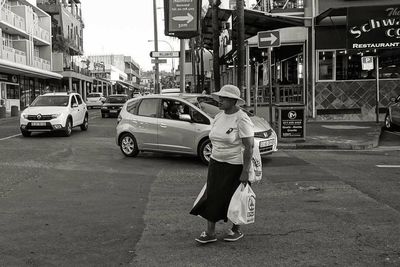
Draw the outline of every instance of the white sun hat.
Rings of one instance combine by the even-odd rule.
[[[222,87],[219,92],[216,92],[211,94],[214,99],[218,101],[219,99],[219,97],[225,97],[238,100],[237,101],[236,105],[244,105],[245,103],[245,102],[240,96],[240,92],[239,88],[234,85],[227,84]]]

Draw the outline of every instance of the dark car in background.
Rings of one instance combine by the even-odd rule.
[[[395,98],[391,98],[391,102],[388,107],[387,110],[385,118],[385,128],[389,130],[393,130],[396,126],[400,126],[400,95]]]
[[[109,95],[106,99],[104,103],[101,107],[101,112],[102,118],[113,116],[117,117],[118,116],[120,112],[122,107],[128,99],[128,96],[124,94],[115,94],[113,95]]]

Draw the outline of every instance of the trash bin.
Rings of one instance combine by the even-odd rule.
[[[6,107],[4,106],[0,106],[0,118],[5,118],[6,116]]]
[[[17,116],[18,116],[19,111],[18,106],[11,106],[11,115],[12,117]]]
[[[275,119],[278,135],[278,141],[288,142],[305,141],[306,133],[305,110],[305,106],[301,104],[274,104],[275,112]]]

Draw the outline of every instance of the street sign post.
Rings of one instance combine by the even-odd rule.
[[[278,31],[261,31],[263,32],[258,32],[258,46],[259,48],[263,48],[276,47],[281,45],[280,38],[280,32]]]
[[[151,52],[150,53],[150,57],[155,58],[173,58],[181,56],[179,51],[153,51]]]
[[[164,0],[165,28],[165,35],[177,37],[181,39],[188,39],[195,36],[199,35],[199,25],[200,9],[201,0]]]

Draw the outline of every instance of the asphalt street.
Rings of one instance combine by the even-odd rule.
[[[193,240],[206,228],[203,219],[188,214],[191,206],[206,178],[207,169],[197,158],[166,154],[142,153],[136,158],[124,158],[114,140],[116,118],[101,119],[99,110],[90,110],[90,124],[87,133],[75,128],[71,137],[62,137],[51,134],[38,134],[26,139],[19,135],[17,118],[9,118],[0,122],[0,266],[213,266],[217,265],[238,266],[350,266],[400,266],[400,260],[400,194],[399,138],[396,132],[383,132],[379,148],[361,151],[307,150],[281,150],[263,159],[264,182],[253,186],[257,196],[256,224],[244,227],[245,238],[234,244],[219,242],[206,247],[198,246]],[[219,236],[229,225],[218,224]]]

